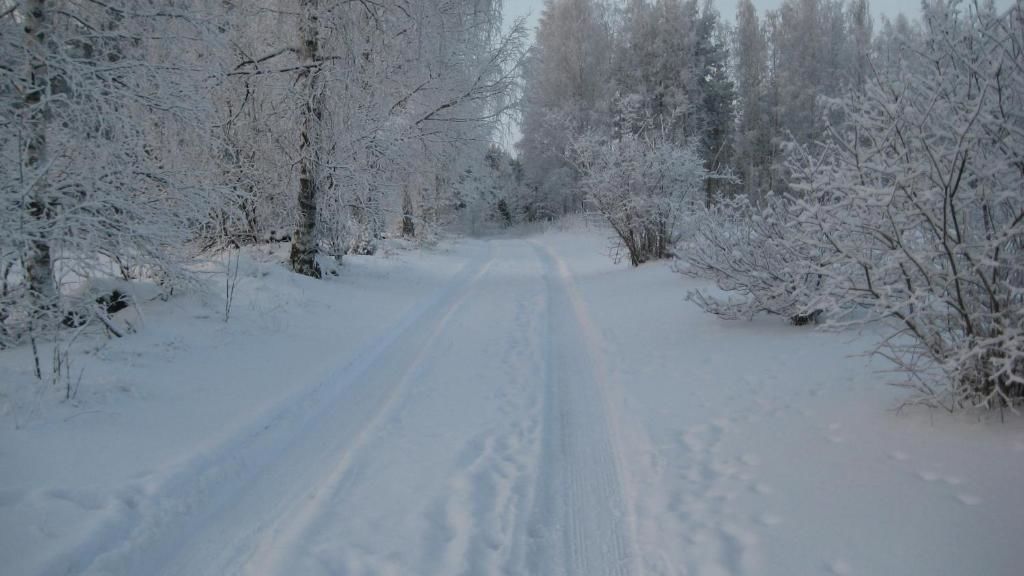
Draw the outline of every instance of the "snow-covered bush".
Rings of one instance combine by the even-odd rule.
[[[696,203],[707,179],[707,173],[699,156],[691,149],[660,139],[646,139],[640,136],[628,135],[620,139],[604,141],[592,136],[581,137],[572,143],[571,154],[581,175],[579,184],[588,200],[605,218],[628,253],[632,264],[636,266],[649,260],[669,257],[676,237],[676,228],[682,211],[691,208],[687,205]]]
[[[706,210],[701,210],[690,219],[688,241],[681,255],[682,262],[678,269],[682,274],[714,280],[719,289],[732,293],[725,298],[698,290],[689,292],[688,298],[704,310],[729,319],[750,318],[761,312],[780,315],[799,325],[815,321],[821,310],[816,305],[825,282],[821,272],[825,252],[805,240],[806,230],[800,226],[798,208],[790,198],[769,194],[761,205],[755,205],[745,196],[722,200]]]
[[[830,155],[806,169],[798,186],[806,193],[801,220],[816,231],[805,238],[838,256],[838,265],[827,269],[831,309],[868,314],[873,319],[895,319],[899,328],[876,351],[893,362],[925,402],[950,408],[1014,406],[1024,402],[1024,16],[1019,2],[1003,16],[984,4],[940,4],[926,10],[924,34],[912,42],[906,56],[895,69],[878,71],[861,96],[850,101],[845,112],[849,124],[833,133]]]

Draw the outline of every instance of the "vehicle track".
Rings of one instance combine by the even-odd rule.
[[[272,414],[239,431],[213,451],[198,456],[140,500],[134,526],[107,527],[98,533],[99,542],[87,542],[81,551],[83,574],[228,574],[238,572],[257,551],[264,540],[280,532],[279,522],[319,490],[323,481],[336,479],[339,454],[343,464],[346,452],[363,439],[366,430],[395,397],[397,388],[406,380],[401,376],[418,360],[415,351],[437,333],[492,262],[489,244],[448,283],[402,316],[400,320],[368,344],[353,360],[337,367],[318,384],[304,389]],[[298,473],[314,482],[295,481]],[[106,537],[113,532],[122,535],[116,540]],[[393,382],[392,386],[377,386],[381,382]],[[372,371],[377,373],[373,379],[365,377]]]
[[[493,240],[495,259],[485,275],[473,285],[440,331],[427,340],[409,377],[410,381],[367,435],[367,441],[353,454],[348,473],[321,495],[306,520],[293,520],[302,529],[272,547],[280,552],[274,564],[252,561],[253,574],[416,574],[463,575],[518,573],[509,563],[516,539],[521,539],[539,447],[541,381],[539,339],[544,291],[540,264],[530,246],[520,241]],[[386,530],[386,543],[378,537]]]
[[[568,266],[546,247],[535,245],[538,256],[544,263],[547,298],[546,392],[542,459],[537,482],[536,497],[530,519],[530,540],[525,573],[546,574],[623,576],[635,572],[636,554],[628,500],[623,492],[622,467],[613,436],[616,426],[609,416],[606,398],[607,374],[598,344],[599,336],[589,322],[586,309],[576,290]]]

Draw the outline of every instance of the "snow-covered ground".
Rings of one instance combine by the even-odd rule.
[[[338,277],[319,282],[287,273],[274,255],[247,254],[231,322],[224,324],[217,294],[144,303],[140,332],[116,341],[88,335],[76,344],[71,373],[82,375],[75,402],[62,402],[59,385],[38,393],[27,348],[0,352],[0,565],[4,574],[311,574],[714,575],[718,574],[1017,575],[1024,569],[1016,544],[1024,530],[1024,419],[896,409],[903,395],[860,356],[871,335],[822,333],[769,318],[734,324],[703,314],[683,298],[696,283],[674,274],[662,263],[632,269],[607,257],[605,236],[593,230],[460,242],[443,249],[347,260]]]

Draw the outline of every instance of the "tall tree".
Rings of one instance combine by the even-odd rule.
[[[0,179],[0,212],[20,215],[0,238],[0,258],[4,275],[0,306],[5,335],[26,335],[26,319],[66,319],[65,309],[87,306],[91,279],[114,269],[127,279],[146,275],[168,289],[189,281],[187,241],[215,228],[213,214],[222,213],[232,192],[216,185],[202,186],[216,148],[209,91],[217,75],[203,55],[217,42],[203,11],[146,0],[85,3],[21,0],[4,12],[0,25],[4,38],[22,38],[22,43],[0,45],[0,105],[5,111],[0,138],[0,171],[9,177]],[[73,275],[83,287],[72,299],[62,289],[63,279]],[[35,321],[31,330],[49,329],[56,323]]]
[[[317,261],[317,240],[316,233],[318,192],[320,176],[320,157],[317,138],[322,118],[322,98],[319,66],[321,62],[319,31],[319,9],[318,0],[302,0],[299,36],[301,41],[299,59],[302,70],[300,77],[304,85],[302,91],[302,119],[300,139],[300,165],[298,199],[298,224],[293,235],[290,259],[292,268],[298,273],[318,278],[322,275]]]
[[[36,304],[36,311],[42,311],[57,304],[57,294],[51,254],[50,240],[45,231],[50,228],[54,213],[54,200],[47,183],[47,171],[49,160],[47,141],[48,122],[52,117],[50,110],[50,88],[51,84],[48,64],[47,45],[49,38],[49,8],[45,0],[30,0],[26,5],[24,17],[24,46],[27,57],[26,83],[23,101],[27,139],[24,147],[27,196],[27,208],[29,217],[37,226],[33,226],[33,233],[27,239],[23,260],[30,293]]]
[[[847,27],[849,35],[849,61],[847,65],[849,69],[849,81],[851,88],[858,91],[862,89],[867,81],[870,70],[870,60],[873,36],[873,23],[870,12],[869,0],[851,0],[847,10],[849,21]]]
[[[737,95],[736,150],[734,165],[741,184],[741,189],[748,197],[759,198],[767,185],[767,150],[771,144],[768,127],[767,92],[768,69],[766,40],[755,8],[751,0],[741,0],[737,7],[736,24],[733,53]]]
[[[700,19],[695,49],[695,60],[698,66],[696,75],[700,100],[699,131],[700,154],[704,159],[706,171],[711,174],[724,173],[731,164],[732,156],[734,113],[734,85],[728,69],[729,51],[718,13],[710,0],[706,0]],[[725,179],[707,178],[706,183],[705,203],[710,206]]]
[[[576,191],[577,173],[565,156],[570,135],[582,133],[608,122],[603,110],[607,107],[611,40],[610,30],[600,5],[592,0],[548,0],[542,13],[534,46],[526,63],[522,126],[523,136],[519,146],[531,185],[540,189],[547,205],[545,211],[559,213],[580,207],[582,198]]]

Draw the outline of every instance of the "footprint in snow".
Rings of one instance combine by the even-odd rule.
[[[751,466],[757,466],[760,461],[756,455],[749,453],[741,455],[740,460],[744,465]]]
[[[760,516],[758,520],[762,525],[769,526],[775,526],[780,524],[784,521],[782,517],[775,514],[767,513]]]
[[[27,491],[12,489],[0,489],[0,508],[13,506],[21,502],[26,497]]]
[[[829,564],[828,568],[830,573],[839,576],[847,576],[853,573],[852,568],[848,562],[840,559]]]
[[[905,461],[909,459],[909,455],[901,451],[897,450],[889,453],[889,457],[893,460],[898,461]]]
[[[846,442],[846,437],[840,433],[842,428],[841,424],[837,423],[830,423],[827,427],[828,434],[827,437],[829,441],[836,444],[840,444]]]
[[[922,470],[917,472],[917,477],[928,483],[941,482],[951,487],[963,486],[966,482],[962,477],[951,475],[947,476],[943,476],[935,472],[927,470]],[[982,502],[981,498],[973,494],[964,492],[955,494],[955,498],[964,504],[970,506],[978,505]]]
[[[975,495],[967,493],[961,493],[956,496],[957,499],[964,504],[970,506],[974,506],[979,504],[983,501],[981,498]]]

